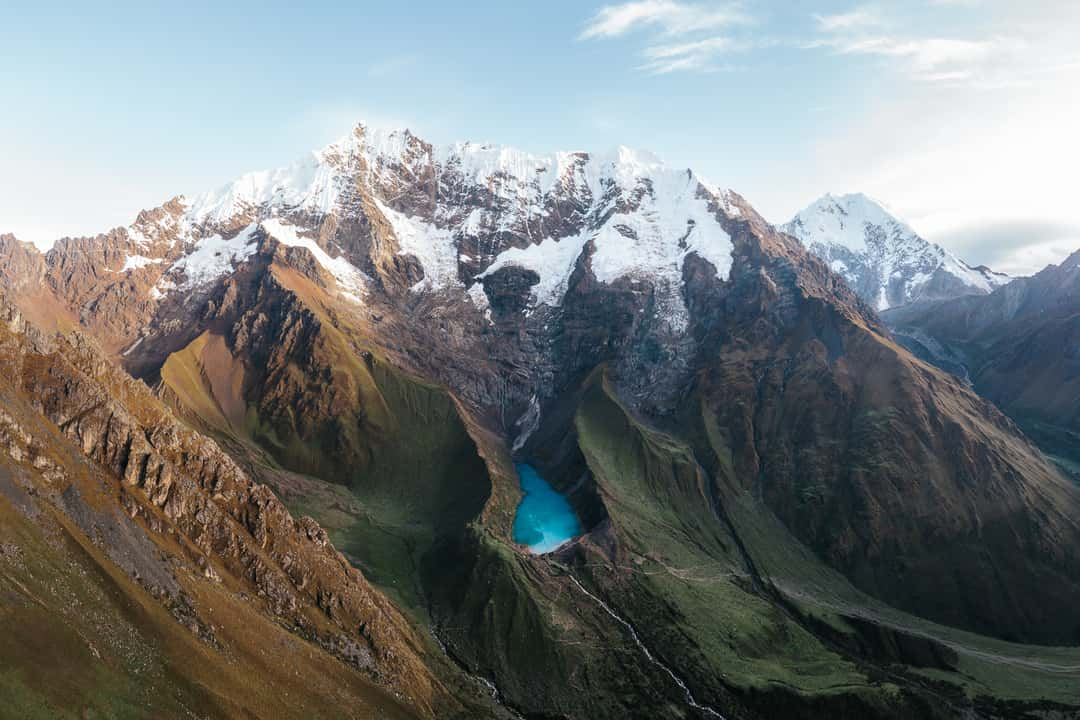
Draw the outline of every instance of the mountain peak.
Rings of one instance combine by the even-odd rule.
[[[485,181],[493,175],[530,181],[538,178],[542,191],[546,191],[576,168],[588,166],[594,175],[630,182],[659,173],[687,173],[695,175],[689,168],[673,168],[651,151],[620,144],[603,150],[563,150],[538,154],[510,145],[490,142],[458,141],[442,145],[428,142],[407,128],[392,128],[378,127],[359,122],[351,134],[329,145],[315,155],[325,159],[351,153],[362,155],[369,164],[399,163],[403,160],[426,159],[441,169],[452,168],[478,181]]]
[[[904,237],[918,237],[914,230],[890,210],[886,204],[863,193],[850,193],[839,195],[827,193],[796,215],[792,223],[798,223],[802,227],[791,233],[805,242],[807,238],[820,242],[825,241],[841,244],[855,251],[866,251],[867,245],[866,224],[891,228]]]
[[[854,205],[862,205],[876,207],[883,211],[891,214],[895,214],[886,202],[868,194],[861,192],[838,193],[827,192],[822,199],[829,199],[839,204]]]
[[[1012,279],[985,268],[974,268],[939,246],[924,239],[883,202],[863,193],[837,195],[827,193],[798,214],[782,228],[827,262],[834,271],[842,275],[860,296],[879,311],[920,300],[988,293]]]

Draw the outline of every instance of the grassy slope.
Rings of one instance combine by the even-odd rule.
[[[576,421],[581,446],[600,487],[606,507],[630,557],[629,567],[593,569],[594,581],[626,596],[630,604],[661,597],[666,607],[644,608],[660,617],[643,617],[639,627],[675,662],[712,687],[726,682],[747,688],[775,683],[810,693],[864,687],[869,683],[856,667],[822,646],[816,639],[759,596],[747,591],[749,580],[731,534],[717,535],[722,524],[712,512],[705,477],[689,449],[671,438],[637,425],[599,383],[586,397]]]
[[[460,533],[467,522],[478,515],[491,490],[486,467],[452,397],[444,389],[396,369],[367,342],[362,332],[343,322],[326,293],[295,271],[274,265],[275,279],[298,297],[319,321],[318,353],[334,377],[299,379],[313,397],[324,391],[321,383],[330,383],[350,400],[329,420],[338,436],[302,435],[300,417],[289,427],[272,427],[257,414],[255,402],[249,400],[243,422],[236,422],[238,400],[233,395],[243,371],[223,347],[219,336],[205,334],[167,360],[160,375],[175,399],[186,411],[186,417],[262,465],[260,472],[276,487],[293,512],[314,516],[330,533],[335,545],[416,617],[423,616],[423,601],[416,584],[420,559],[439,535]],[[331,444],[339,453],[363,460],[349,464],[328,457]]]
[[[319,322],[319,333],[309,351],[319,365],[318,376],[310,376],[308,371],[290,359],[285,371],[296,388],[300,388],[310,407],[319,407],[319,397],[327,393],[336,399],[320,413],[301,412],[295,407],[286,407],[287,418],[270,419],[260,415],[257,402],[249,394],[247,415],[242,434],[268,451],[284,467],[329,481],[347,485],[357,473],[369,474],[372,455],[386,440],[395,436],[399,430],[367,362],[362,359],[360,346],[338,326],[328,307],[330,300],[324,292],[308,279],[293,270],[274,264],[272,268],[274,279],[297,297]]]
[[[224,587],[182,568],[175,574],[203,617],[211,618],[221,650],[214,649],[177,622],[162,605],[102,555],[100,550],[63,516],[41,502],[36,518],[19,511],[8,498],[0,495],[0,613],[5,631],[0,636],[0,718],[143,718],[232,717],[265,718],[413,717],[393,699],[336,659],[280,628]],[[0,473],[24,472],[5,461]]]
[[[461,533],[466,523],[479,513],[490,490],[486,470],[451,398],[443,390],[420,382],[375,359],[370,372],[394,430],[373,447],[371,464],[348,478],[348,487],[321,486],[294,476],[290,481],[279,474],[283,497],[296,513],[310,514],[324,524],[336,546],[417,619],[425,616],[423,595],[418,583],[421,560],[439,536]]]
[[[890,684],[879,685],[766,603],[741,591],[740,564],[710,548],[712,538],[699,539],[692,531],[696,511],[706,500],[686,495],[679,468],[689,462],[687,446],[635,423],[618,405],[609,390],[590,394],[576,420],[587,458],[602,487],[614,523],[634,529],[625,535],[644,559],[638,567],[636,585],[646,585],[674,605],[674,622],[662,644],[678,648],[680,634],[695,651],[686,651],[683,665],[701,677],[722,677],[739,685],[782,684],[808,694],[867,687],[890,695]],[[932,637],[958,652],[958,673],[922,670],[919,674],[956,685],[973,697],[983,695],[1009,699],[1080,704],[1080,649],[1017,645],[941,626],[894,609],[856,590],[843,576],[822,564],[784,528],[763,503],[741,492],[724,496],[727,517],[759,575],[797,605],[802,612],[850,633],[843,616],[866,617],[918,637]],[[678,512],[681,522],[675,526],[648,489],[661,483],[682,489],[676,496],[689,503]]]
[[[161,379],[208,428],[220,433],[228,432],[232,429],[207,377],[204,353],[211,336],[209,332],[205,332],[182,350],[171,354],[161,369]]]
[[[254,403],[249,403],[245,423],[221,428],[214,410],[222,405],[207,377],[214,373],[203,368],[185,373],[162,374],[175,401],[187,411],[183,414],[197,426],[211,431],[281,497],[294,515],[311,515],[328,531],[333,544],[405,613],[427,644],[426,650],[433,667],[447,685],[458,689],[458,698],[473,704],[475,717],[492,715],[489,689],[463,675],[432,636],[427,597],[423,584],[423,567],[435,544],[463,536],[467,523],[480,514],[491,491],[488,471],[471,433],[483,434],[483,430],[469,425],[452,397],[442,388],[398,370],[366,342],[363,332],[344,323],[322,304],[329,301],[310,282],[283,268],[274,272],[300,296],[320,321],[320,349],[335,373],[334,383],[354,398],[335,423],[350,448],[364,447],[364,462],[345,467],[331,463],[313,463],[310,459],[327,453],[319,436],[304,438],[298,432],[273,430],[257,416]],[[206,357],[201,348],[195,348],[176,355]],[[498,448],[490,445],[484,451],[497,455]],[[177,382],[182,377],[202,380]]]
[[[35,410],[21,392],[0,384],[5,439],[0,448],[0,611],[5,627],[0,643],[0,717],[161,717],[327,718],[416,717],[365,675],[279,625],[247,584],[217,565],[217,580],[208,579],[190,558],[200,556],[170,532],[155,532],[124,516],[122,495],[142,492],[128,487],[87,460],[80,449]],[[112,549],[110,535],[88,537],[71,518],[83,524],[114,515],[136,535],[145,532],[145,560],[135,562],[140,571],[175,577],[181,594],[158,600],[104,554],[108,551],[130,559],[131,547]],[[121,385],[106,388],[134,415],[148,422],[164,410],[155,403],[141,402]],[[7,444],[8,435],[24,436],[46,457],[46,476],[31,468],[18,443]],[[168,608],[179,605],[186,624],[194,614],[215,640],[207,642],[175,618]],[[327,621],[321,611],[310,609],[306,620],[316,628]],[[150,525],[167,526],[167,521],[152,507]],[[48,358],[27,357],[27,368]]]

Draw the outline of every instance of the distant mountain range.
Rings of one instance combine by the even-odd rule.
[[[285,169],[251,174],[196,198],[174,198],[106,234],[61,240],[45,255],[10,236],[0,237],[0,460],[0,596],[12,631],[0,648],[0,664],[25,669],[11,695],[30,710],[75,704],[80,714],[170,717],[332,717],[504,718],[939,718],[1076,713],[1080,641],[1080,492],[992,402],[898,344],[875,310],[1015,297],[1005,277],[965,265],[860,196],[822,199],[780,232],[739,195],[631,148],[539,156],[491,144],[434,145],[406,130],[378,131],[359,125],[349,135]],[[517,462],[527,462],[571,503],[584,532],[550,555],[534,555],[512,537],[521,492]]]
[[[970,381],[974,387],[1016,418],[1028,432],[1068,465],[1071,473],[1080,475],[1080,352],[1080,250],[1059,264],[1050,266],[1031,277],[1020,278],[989,295],[923,303],[889,311],[883,316],[900,340],[916,354]]]

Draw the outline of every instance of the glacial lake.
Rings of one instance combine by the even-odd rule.
[[[555,490],[529,464],[516,464],[524,496],[517,508],[512,530],[513,541],[527,545],[532,552],[538,554],[549,552],[582,533],[582,527],[569,502]]]

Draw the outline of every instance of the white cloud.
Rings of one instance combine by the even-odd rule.
[[[880,26],[883,22],[877,10],[862,7],[844,13],[829,15],[815,15],[814,18],[820,30],[827,32],[833,32]]]
[[[1030,275],[1049,264],[1056,263],[1080,248],[1080,224],[1066,221],[1049,221],[1042,218],[1007,220],[975,221],[936,235],[935,240],[956,252],[968,262],[988,265],[996,270],[1014,275]]]
[[[1024,244],[1024,238],[1017,238],[1018,246],[1006,253],[995,262],[993,269],[1002,272],[1016,276],[1032,275],[1052,264],[1059,264],[1070,255],[1080,249],[1080,234],[1071,238],[1032,244]]]
[[[641,28],[659,29],[666,36],[678,36],[747,22],[749,20],[734,3],[720,6],[684,3],[673,0],[637,0],[620,4],[605,6],[590,20],[580,37],[584,39],[616,37]]]
[[[736,3],[714,4],[685,3],[672,0],[634,0],[636,1],[602,7],[593,17],[580,35],[580,39],[596,39],[618,37],[636,30],[647,29],[651,31],[651,41],[640,53],[644,60],[636,69],[655,75],[684,71],[708,72],[720,69],[715,62],[717,55],[749,47],[749,43],[738,40],[728,34],[716,34],[719,29],[730,31],[736,26],[751,25],[752,21]]]
[[[933,82],[947,82],[970,79],[992,62],[1003,58],[1022,45],[1019,41],[998,37],[981,40],[969,40],[952,38],[932,37],[912,39],[900,39],[889,37],[864,37],[838,40],[833,45],[839,53],[875,55],[900,59],[911,74],[918,79]]]
[[[720,36],[690,42],[655,45],[646,48],[642,54],[647,61],[640,68],[654,74],[664,74],[682,70],[703,70],[714,69],[713,60],[717,54],[733,49],[735,44],[732,38]]]
[[[1026,50],[1026,43],[1019,38],[996,35],[987,37],[967,38],[926,35],[906,36],[892,31],[891,24],[876,9],[861,7],[845,13],[814,17],[820,35],[813,41],[804,45],[806,49],[827,48],[838,54],[873,56],[892,60],[898,68],[914,79],[933,84],[953,85],[989,81],[1003,69],[1016,69],[1017,59]]]
[[[996,89],[1030,85],[1041,75],[1065,70],[1080,57],[1069,29],[1075,27],[1078,4],[1046,0],[1042,12],[1010,14],[1003,11],[990,15],[975,13],[974,6],[986,4],[980,0],[927,0],[921,13],[906,6],[901,14],[895,6],[887,13],[888,5],[861,6],[835,15],[814,16],[817,34],[812,41],[802,45],[806,49],[828,49],[839,55],[857,55],[880,58],[911,79],[931,85]],[[954,28],[963,28],[956,35],[940,32],[951,25],[937,21],[952,17]],[[958,25],[953,9],[969,19]]]

